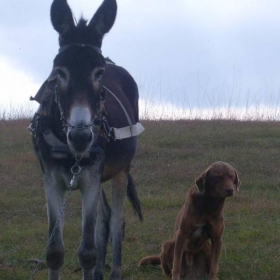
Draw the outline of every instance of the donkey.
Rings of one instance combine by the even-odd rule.
[[[30,128],[34,147],[43,171],[46,197],[48,209],[49,231],[49,241],[46,252],[47,265],[49,269],[48,280],[60,279],[60,271],[64,261],[65,249],[63,241],[63,217],[62,210],[67,196],[72,190],[79,189],[82,196],[82,237],[78,252],[80,264],[83,269],[83,280],[103,279],[108,239],[112,239],[112,260],[111,279],[122,279],[122,241],[124,234],[123,209],[124,198],[126,193],[141,221],[142,217],[140,204],[132,178],[129,172],[131,163],[137,147],[137,137],[144,129],[139,122],[138,113],[138,89],[136,83],[127,71],[111,62],[107,63],[101,52],[101,48],[103,36],[108,33],[114,23],[117,10],[116,0],[104,0],[92,18],[89,22],[81,18],[76,25],[70,8],[66,0],[54,0],[51,6],[51,21],[54,28],[59,33],[59,52],[54,60],[53,72],[34,99],[40,102],[40,106],[31,123]],[[112,203],[110,208],[100,183],[111,180],[112,192]]]

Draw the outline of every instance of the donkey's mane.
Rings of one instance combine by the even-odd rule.
[[[83,18],[83,15],[79,20],[76,26],[78,29],[83,29],[87,27],[87,23],[88,21],[87,20]]]

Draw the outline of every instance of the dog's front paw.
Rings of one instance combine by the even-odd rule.
[[[216,276],[210,276],[209,275],[208,280],[218,280],[220,279]]]
[[[172,280],[180,280],[180,272],[174,271],[172,273]]]

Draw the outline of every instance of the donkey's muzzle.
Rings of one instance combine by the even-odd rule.
[[[72,152],[77,153],[84,153],[88,151],[92,145],[93,144],[94,136],[91,126],[90,127],[81,129],[77,128],[69,128],[68,130],[67,137],[68,145]]]

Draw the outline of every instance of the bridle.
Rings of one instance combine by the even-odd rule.
[[[101,130],[100,129],[104,116],[104,93],[103,88],[102,88],[100,96],[100,100],[97,111],[94,118],[92,120],[90,124],[72,125],[68,124],[66,120],[65,116],[61,103],[61,97],[58,88],[57,84],[55,87],[54,94],[54,100],[58,107],[58,108],[60,115],[60,119],[62,122],[63,130],[65,134],[69,128],[72,129],[82,130],[83,129],[92,128],[93,133],[97,133]]]
[[[58,107],[60,115],[60,119],[62,122],[63,130],[65,134],[69,128],[74,129],[81,130],[83,129],[92,128],[93,133],[99,133],[101,127],[104,122],[108,124],[108,123],[104,115],[105,112],[104,105],[105,94],[103,86],[101,87],[100,100],[98,105],[98,109],[95,115],[90,124],[72,125],[68,124],[66,120],[65,116],[61,103],[61,96],[58,89],[58,85],[56,83],[54,93],[54,100]],[[58,52],[61,53],[72,47],[78,46],[79,47],[93,48],[98,54],[102,55],[102,53],[101,49],[93,45],[89,44],[82,44],[79,43],[75,44],[70,44],[60,47]],[[110,130],[107,124],[105,129],[104,130],[108,137],[108,132],[110,135]]]

